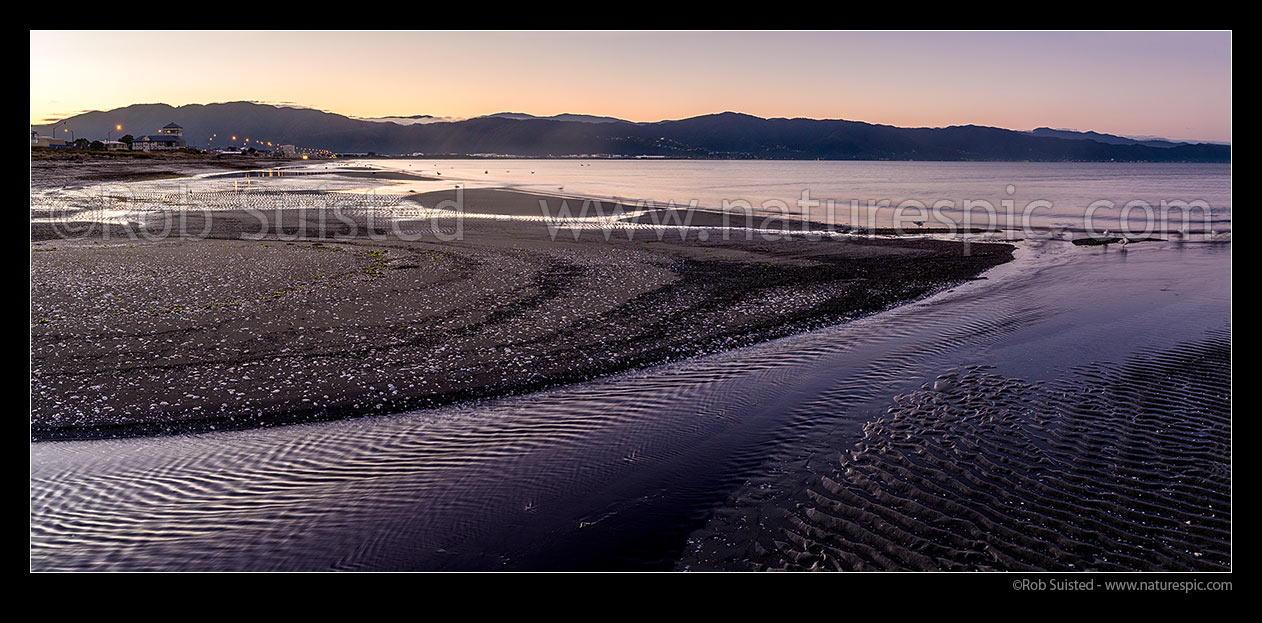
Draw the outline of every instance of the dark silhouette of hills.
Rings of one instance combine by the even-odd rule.
[[[1041,127],[1024,133],[1036,136],[1090,140],[1106,144],[1123,145],[1142,145],[1161,148],[1172,148],[1185,143],[1161,139],[1138,139],[1088,131],[1084,132],[1068,130],[1061,130],[1045,127]]]
[[[163,104],[140,104],[104,112],[83,113],[56,124],[56,132],[69,127],[80,138],[101,139],[119,123],[124,127],[118,134],[149,135],[171,121],[183,125],[188,144],[201,147],[235,144],[268,142],[354,153],[453,155],[484,154],[549,157],[591,154],[685,158],[986,161],[1087,161],[1230,162],[1230,145],[1180,143],[1163,146],[1105,140],[1109,135],[1065,137],[971,125],[940,128],[906,128],[842,120],[764,118],[729,112],[655,123],[634,123],[616,119],[574,115],[541,118],[509,113],[458,121],[408,125],[354,119],[324,111],[241,102],[174,107]],[[52,124],[33,128],[47,135]]]
[[[592,123],[609,123],[613,122],[632,123],[625,120],[612,117],[568,113],[564,113],[547,117],[543,117],[532,115],[525,113],[504,112],[493,114],[488,116],[493,117],[522,120],[533,119],[547,119],[561,121],[570,121]]]

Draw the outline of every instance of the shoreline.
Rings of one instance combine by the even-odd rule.
[[[246,430],[374,417],[380,415],[398,415],[419,410],[443,408],[564,389],[585,383],[732,352],[802,335],[871,317],[923,301],[970,282],[989,279],[983,274],[1005,264],[997,264],[983,270],[981,274],[943,283],[912,298],[895,301],[884,307],[838,318],[831,318],[771,328],[765,333],[745,335],[737,342],[710,349],[702,349],[684,356],[650,360],[597,372],[577,370],[567,377],[547,382],[516,386],[477,388],[425,396],[412,406],[385,412],[371,412],[362,407],[339,406],[298,409],[270,414],[264,418],[240,420],[234,416],[183,421],[160,421],[140,423],[107,424],[67,428],[31,428],[31,442],[132,438]]]
[[[346,226],[321,211],[277,211],[274,229],[264,240],[241,239],[257,221],[239,211],[216,211],[185,227],[208,237],[67,242],[46,238],[32,244],[32,440],[78,439],[240,429],[392,413],[537,391],[780,338],[882,311],[970,279],[1013,258],[1009,244],[967,243],[926,239],[835,239],[791,236],[778,240],[700,240],[692,229],[657,237],[591,233],[577,241],[564,229],[552,238],[540,223],[465,219],[463,240],[407,239],[385,234],[360,217],[353,238],[330,239]],[[525,210],[560,198],[519,192],[478,189],[465,191],[466,209],[495,204]],[[159,228],[180,214],[149,212],[147,226]],[[136,232],[127,226],[111,225],[109,232]],[[306,237],[285,239],[306,227]]]
[[[146,181],[181,178],[203,173],[241,171],[314,162],[298,159],[267,156],[233,156],[201,154],[153,152],[124,152],[120,153],[60,151],[38,152],[33,151],[30,160],[31,191],[44,191],[59,188],[76,189],[95,184]]]
[[[1230,570],[1230,286],[1220,279],[1230,246],[1152,242],[1125,253],[1030,238],[957,286],[944,278],[968,268],[956,241],[794,232],[780,239],[699,240],[709,228],[594,227],[584,222],[548,235],[531,205],[577,198],[481,189],[465,205],[508,213],[464,220],[463,240],[437,240],[428,204],[370,204],[367,211],[396,220],[353,219],[358,235],[338,238],[340,221],[302,210],[271,212],[265,241],[242,238],[260,227],[253,215],[214,201],[202,215],[146,209],[144,226],[115,221],[111,239],[51,240],[31,244],[33,302],[64,317],[31,326],[44,373],[32,376],[32,399],[48,407],[48,395],[101,420],[106,406],[133,405],[150,425],[61,429],[65,443],[32,443],[32,564],[43,570],[624,570]],[[667,358],[599,376],[365,420],[377,412],[312,405],[301,398],[374,399],[417,380],[474,391],[612,365],[608,354]],[[264,420],[215,420],[204,406],[238,400],[261,408]],[[128,239],[176,222],[204,238]],[[891,307],[841,315],[847,304],[885,298]],[[139,482],[162,478],[160,506]],[[945,284],[911,299],[904,285]],[[792,298],[793,293],[844,292],[852,297]],[[253,198],[295,205],[269,189]],[[390,237],[393,222],[420,239]],[[67,378],[49,366],[82,369]]]
[[[780,555],[802,570],[814,564],[788,537],[824,509],[809,491],[830,495],[822,481],[862,438],[863,426],[907,405],[902,396],[948,372],[994,349],[996,334],[1010,350],[992,362],[995,373],[1028,390],[1072,376],[1063,362],[1121,362],[1162,352],[1216,324],[1196,311],[1204,263],[1177,281],[1173,293],[1143,288],[1115,270],[1162,263],[1147,252],[1100,263],[1061,246],[1052,265],[1026,256],[1023,245],[1015,260],[988,272],[989,281],[966,285],[884,313],[811,333],[512,399],[470,403],[402,416],[205,435],[33,444],[34,556],[40,569],[195,570],[655,570],[744,567]],[[1080,319],[1100,314],[1094,303],[1064,308],[1062,277],[1079,280],[1099,293],[1124,293],[1106,299],[1105,332],[1119,334],[1109,351],[1081,355],[1082,337],[1096,332]],[[990,409],[1021,394],[977,392],[967,376],[941,398]],[[1144,327],[1174,311],[1195,325],[1178,336],[1147,334]],[[158,474],[168,483],[161,508],[136,493],[135,482]],[[1059,401],[1101,398],[1097,388],[1058,384],[1050,396]],[[1076,503],[1052,509],[1050,521],[1079,516],[1085,509]],[[983,411],[938,423],[947,426],[998,419]],[[198,532],[208,507],[233,520]],[[1041,353],[1039,371],[1024,368],[1021,343]],[[1206,439],[1182,429],[1161,437],[1199,443]],[[906,547],[905,541],[876,534],[869,543]],[[974,539],[978,547],[988,544],[1014,553],[1003,539]],[[1197,532],[1206,529],[1195,511],[1171,523],[1192,519]],[[1131,472],[1115,474],[1120,485],[1133,489]],[[124,537],[138,544],[120,553],[115,544]],[[1115,311],[1135,304],[1138,321]],[[959,442],[989,440],[990,428]],[[284,491],[282,515],[275,512],[277,491]],[[925,445],[898,435],[904,448]],[[872,513],[898,507],[880,500]],[[1025,491],[997,480],[1004,493]],[[817,543],[832,532],[811,532]],[[355,496],[330,496],[331,487]]]

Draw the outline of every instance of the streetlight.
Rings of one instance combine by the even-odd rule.
[[[55,137],[55,131],[57,127],[63,124],[67,123],[68,119],[64,119],[57,122],[52,125],[49,129],[50,137]]]
[[[112,140],[112,131],[108,131],[110,132],[107,132],[107,140]],[[116,124],[114,130],[121,131],[121,124]]]

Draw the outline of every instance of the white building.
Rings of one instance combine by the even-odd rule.
[[[64,140],[51,137],[38,135],[37,131],[33,130],[31,132],[31,147],[63,147],[67,144]]]

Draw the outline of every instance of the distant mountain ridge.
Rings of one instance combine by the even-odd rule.
[[[80,138],[103,139],[108,133],[140,135],[153,133],[171,121],[181,124],[188,144],[201,147],[235,144],[291,144],[346,153],[461,155],[494,154],[534,157],[592,155],[688,158],[974,161],[1137,161],[1230,162],[1231,146],[1207,144],[1147,145],[1145,141],[1119,142],[1112,135],[1052,136],[1039,130],[1027,132],[973,125],[938,128],[906,128],[843,120],[764,118],[732,112],[650,123],[634,123],[616,118],[566,114],[547,118],[510,112],[458,121],[399,123],[391,119],[429,121],[424,115],[367,120],[317,110],[241,102],[173,106],[162,104],[139,104],[113,110],[83,113],[54,124],[31,127],[43,134],[70,128]]]
[[[521,120],[538,119],[543,119],[559,121],[568,121],[588,123],[635,123],[626,120],[613,117],[589,115],[583,114],[564,113],[546,117],[537,116],[524,113],[503,112],[485,116],[492,117]]]
[[[442,117],[438,117],[431,115],[412,115],[408,116],[365,117],[351,117],[355,120],[383,123],[394,123],[400,125],[408,125],[450,122],[462,120],[452,118]]]
[[[1181,143],[1161,139],[1147,140],[1140,140],[1108,134],[1099,133],[1092,131],[1080,131],[1057,129],[1041,127],[1024,133],[1036,136],[1090,140],[1106,144],[1121,145],[1143,145],[1151,147],[1166,148],[1175,147]]]

